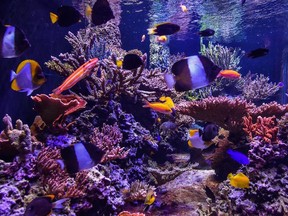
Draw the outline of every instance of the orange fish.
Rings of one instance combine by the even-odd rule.
[[[141,38],[141,42],[144,42],[146,38],[146,35],[144,33]]]
[[[159,112],[165,114],[172,114],[173,112],[173,110],[167,105],[163,103],[156,102],[150,103],[147,101],[145,101],[146,104],[142,107],[146,107],[144,108],[148,107],[152,109],[157,112]]]
[[[71,88],[81,80],[88,76],[91,72],[93,68],[95,68],[96,65],[98,61],[98,58],[94,58],[85,63],[72,73],[60,86],[53,90],[53,93],[58,95],[62,93],[62,92]]]
[[[183,13],[184,11],[185,13],[188,12],[187,7],[185,5],[181,4],[180,3],[180,7]]]
[[[222,77],[231,79],[235,79],[240,78],[241,74],[236,71],[232,70],[223,70],[216,76],[218,77]]]
[[[157,36],[156,38],[156,42],[164,43],[167,42],[168,39],[167,36],[163,35],[161,36]]]

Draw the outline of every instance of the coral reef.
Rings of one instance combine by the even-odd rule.
[[[242,95],[246,100],[251,101],[256,101],[265,100],[270,97],[271,97],[276,94],[279,90],[281,88],[279,84],[275,83],[269,82],[269,77],[267,77],[262,74],[251,74],[251,72],[249,72],[246,76],[239,78],[241,79],[237,82],[236,87],[241,93],[242,91]]]
[[[148,191],[151,190],[155,191],[155,187],[151,186],[145,182],[140,182],[139,180],[135,180],[137,181],[131,183],[129,190],[123,193],[126,194],[126,200],[130,202],[136,201],[140,201],[144,202],[145,199]]]
[[[250,115],[253,119],[257,119],[258,116],[265,117],[270,117],[274,116],[278,118],[282,116],[287,112],[288,106],[286,105],[281,105],[275,102],[272,102],[268,104],[264,104],[258,107],[254,104],[246,101],[246,100],[239,98],[217,97],[210,97],[204,99],[200,101],[182,102],[176,106],[176,110],[182,114],[188,115],[198,120],[209,122],[214,122],[219,126],[231,132],[242,132],[243,126],[244,117]]]
[[[265,143],[277,143],[278,141],[277,137],[278,129],[275,116],[271,117],[264,117],[258,116],[257,121],[257,122],[253,124],[251,116],[246,117],[245,115],[244,120],[244,127],[243,129],[246,133],[248,137],[248,140],[251,141],[256,137],[261,141]]]
[[[102,157],[101,162],[105,162],[116,159],[121,159],[126,158],[129,152],[129,150],[124,151],[124,147],[120,148],[119,144],[122,140],[122,134],[120,130],[117,125],[111,126],[104,124],[100,133],[99,128],[95,128],[92,135],[91,136],[91,142],[95,145],[100,149],[105,152],[104,156]]]
[[[52,128],[57,128],[64,129],[65,131],[65,126],[63,125],[64,121],[67,116],[68,115],[81,109],[85,107],[87,102],[82,98],[74,94],[68,95],[59,95],[51,94],[50,96],[43,94],[39,94],[35,96],[31,96],[31,97],[33,101],[34,99],[35,105],[34,109],[38,112],[42,119],[48,127]]]
[[[219,44],[213,45],[213,43],[209,41],[208,46],[205,46],[202,42],[200,50],[200,54],[205,56],[209,58],[212,62],[218,66],[223,69],[229,69],[233,70],[238,71],[242,68],[239,64],[241,60],[241,59],[244,55],[244,52],[239,48],[230,48],[223,46]]]

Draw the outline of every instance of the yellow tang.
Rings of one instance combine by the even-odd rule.
[[[230,184],[234,187],[239,188],[249,188],[249,184],[250,180],[249,179],[246,175],[241,172],[233,176],[233,174],[232,173],[228,174],[227,178],[230,180]]]

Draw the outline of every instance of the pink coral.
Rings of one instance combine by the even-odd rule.
[[[105,152],[104,156],[102,158],[101,162],[105,162],[116,159],[121,159],[125,158],[128,154],[129,150],[125,151],[124,148],[119,146],[119,144],[122,140],[122,134],[120,130],[116,124],[113,126],[108,125],[104,124],[100,133],[99,128],[95,128],[92,136],[91,137],[91,142],[97,146],[97,147]]]

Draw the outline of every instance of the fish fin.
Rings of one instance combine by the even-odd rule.
[[[145,105],[142,106],[145,108],[150,107],[150,103],[146,100],[144,100]]]
[[[55,161],[60,165],[60,167],[63,171],[65,169],[65,165],[63,160],[59,159]]]
[[[62,205],[62,204],[68,200],[70,199],[68,198],[64,198],[59,200],[58,200],[55,202],[53,202],[52,207],[54,209],[61,209],[65,207]]]
[[[63,92],[62,91],[60,87],[56,87],[58,88],[52,90],[53,93],[57,95],[59,95]]]
[[[56,195],[50,194],[44,196],[47,197],[51,199],[52,200],[54,200],[55,196]]]
[[[246,175],[241,172],[237,174],[237,176],[242,177],[246,177]]]
[[[190,129],[189,132],[189,136],[192,137],[200,130],[196,129]]]
[[[164,96],[163,96],[158,99],[162,102],[165,102],[166,101],[166,97]]]
[[[85,14],[87,18],[90,18],[92,14],[92,9],[90,5],[87,5],[85,10]]]
[[[157,32],[155,31],[156,29],[154,26],[153,28],[149,28],[147,29],[148,33],[148,35],[155,34]]]
[[[164,79],[168,87],[168,88],[172,89],[174,86],[176,82],[174,77],[173,74],[169,73],[165,73],[164,75]]]
[[[27,96],[30,96],[32,94],[33,90],[34,89],[28,89],[26,90],[27,92]]]
[[[193,144],[192,144],[191,140],[188,140],[188,146],[191,148],[193,148]]]
[[[10,81],[13,81],[17,76],[16,72],[12,70],[11,69]]]
[[[50,17],[51,21],[53,24],[57,22],[58,20],[58,16],[55,14],[51,12],[50,13]]]
[[[229,173],[227,177],[230,181],[233,177],[233,174],[231,173]]]

